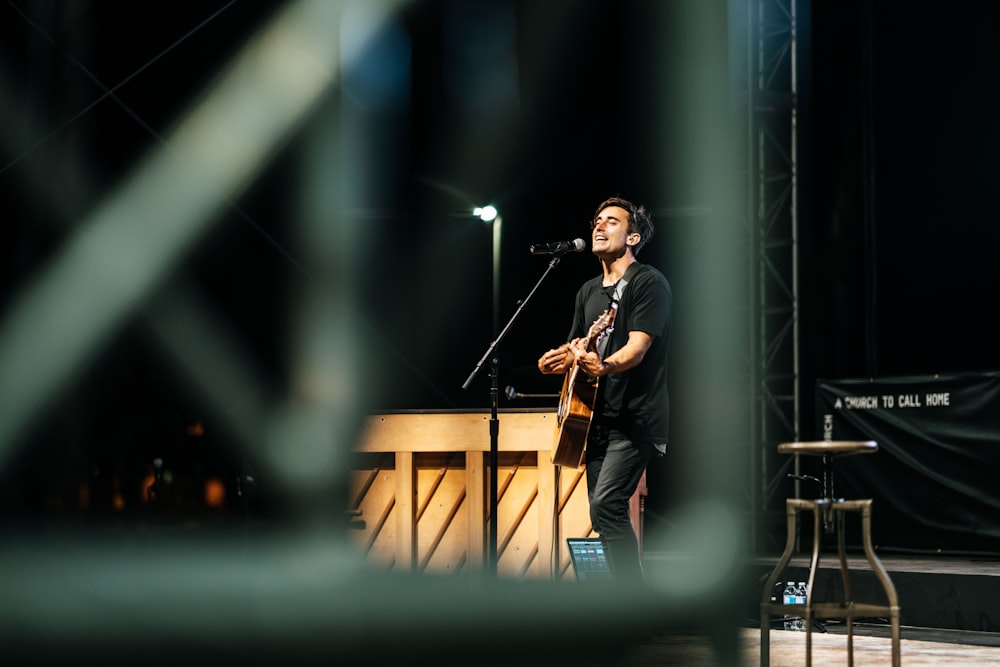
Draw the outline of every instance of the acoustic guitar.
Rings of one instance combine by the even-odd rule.
[[[560,466],[577,468],[582,467],[586,441],[592,419],[599,379],[590,377],[579,369],[579,365],[575,361],[565,376],[558,403],[556,432],[551,457],[552,463]],[[584,348],[593,350],[599,336],[608,331],[614,321],[617,305],[613,303],[610,308],[600,315],[590,327],[583,341]]]

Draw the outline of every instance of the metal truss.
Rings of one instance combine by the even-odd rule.
[[[779,460],[776,454],[777,443],[798,439],[800,432],[800,376],[799,372],[797,130],[798,116],[797,25],[799,0],[734,0],[730,5],[732,13],[731,45],[738,65],[733,68],[736,75],[745,74],[745,80],[734,80],[745,144],[746,160],[747,304],[748,341],[746,350],[751,462],[746,498],[750,504],[752,549],[759,550],[762,528],[759,524],[769,509],[776,491],[794,459]]]

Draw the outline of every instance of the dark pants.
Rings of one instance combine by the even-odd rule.
[[[630,501],[649,462],[653,448],[651,444],[634,442],[615,432],[608,433],[596,427],[588,439],[586,454],[586,469],[591,520],[594,529],[605,542],[612,568],[618,579],[642,581],[643,574],[637,540],[629,515]]]

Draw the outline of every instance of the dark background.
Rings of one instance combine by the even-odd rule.
[[[503,325],[544,274],[550,258],[528,253],[530,243],[588,237],[587,223],[600,200],[617,193],[649,207],[659,231],[641,257],[670,275],[679,251],[668,242],[674,232],[696,224],[709,202],[696,200],[683,167],[668,175],[650,167],[650,154],[679,150],[686,129],[677,120],[684,101],[664,101],[656,90],[683,69],[656,17],[660,2],[412,2],[403,14],[411,51],[410,94],[399,114],[405,121],[392,171],[400,175],[384,201],[373,202],[361,316],[369,333],[370,411],[489,408],[489,380],[484,370],[466,390],[461,387],[498,332],[492,311],[490,231],[468,215],[472,206],[493,202],[503,217],[499,324]],[[802,381],[808,406],[814,380],[984,370],[1000,368],[993,303],[1000,278],[996,263],[998,144],[997,18],[991,9],[915,11],[911,2],[804,2],[800,14],[800,248]],[[282,2],[56,3],[11,0],[0,5],[0,50],[8,97],[0,175],[0,307],[6,308],[84,215],[151,147],[239,46]],[[210,475],[229,481],[253,464],[219,435],[197,400],[136,326],[126,324],[61,395],[2,474],[2,509],[11,520],[67,514],[118,521],[121,511],[109,509],[117,492],[136,519],[152,459],[163,455],[194,490]],[[304,269],[290,253],[288,222],[296,179],[292,146],[268,167],[231,210],[180,266],[248,350],[277,395],[287,382],[286,284],[303,278]],[[574,288],[598,269],[590,253],[566,256],[539,287],[498,349],[500,385],[526,393],[557,392],[559,385],[535,372],[535,358],[567,333]],[[515,48],[517,100],[490,97],[477,64],[492,48]],[[495,44],[470,39],[456,55],[455,37],[482,23],[511,31],[512,39]],[[686,338],[684,314],[699,287],[674,282],[677,340]],[[179,491],[174,502],[180,515],[202,511],[195,491]],[[552,400],[503,400],[502,407],[545,407]],[[452,77],[461,63],[469,96],[458,95]],[[669,490],[653,488],[652,509],[669,501]],[[118,84],[115,93],[135,114],[101,94]],[[812,413],[805,408],[803,434],[815,433]]]

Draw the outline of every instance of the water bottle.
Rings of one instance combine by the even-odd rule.
[[[808,590],[806,582],[798,582],[796,597],[796,604],[805,605],[807,598]]]
[[[794,581],[788,581],[783,591],[783,605],[793,605],[798,604],[797,600],[799,591]],[[797,619],[787,614],[784,619],[784,629],[789,630],[796,629],[795,626]]]
[[[795,597],[797,590],[794,582],[790,581],[786,583],[783,593],[783,604],[788,605],[795,604]]]
[[[794,587],[793,604],[804,606],[806,604],[807,592],[807,583],[799,581],[797,586]],[[791,629],[805,631],[805,621],[804,617],[794,617],[791,622]]]

